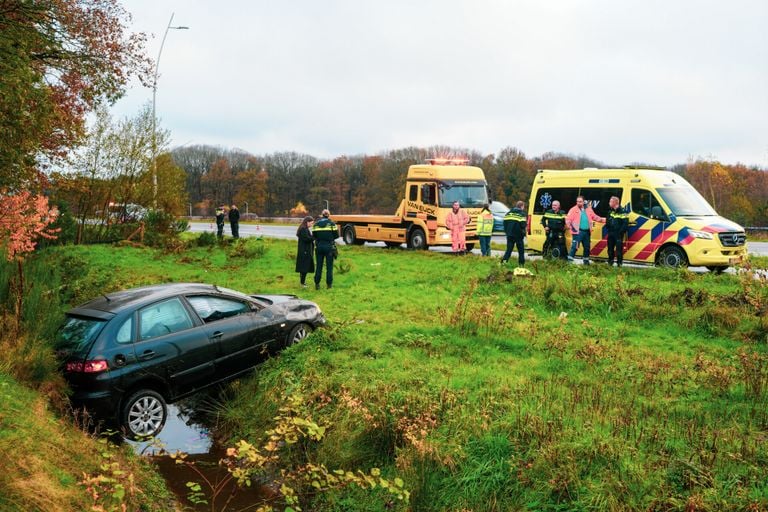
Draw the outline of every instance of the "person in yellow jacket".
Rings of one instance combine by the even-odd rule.
[[[481,253],[482,256],[491,256],[491,250],[490,246],[494,220],[488,204],[485,203],[477,218],[477,233],[479,238]]]

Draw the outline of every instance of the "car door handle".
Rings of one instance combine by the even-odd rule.
[[[220,331],[216,331],[210,336],[210,340],[214,341],[215,340],[220,339],[223,335],[224,334]]]
[[[138,358],[141,360],[146,360],[151,359],[155,357],[155,352],[151,350],[146,350],[148,351],[143,352],[141,356]]]

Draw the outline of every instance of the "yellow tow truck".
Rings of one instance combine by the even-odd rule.
[[[467,249],[471,250],[477,241],[477,217],[484,204],[489,203],[487,182],[481,168],[467,165],[467,159],[428,159],[426,164],[409,166],[403,199],[394,215],[333,215],[333,220],[338,226],[344,242],[349,245],[383,241],[388,247],[396,247],[405,242],[409,248],[420,250],[426,249],[430,246],[451,245],[451,236],[445,221],[454,201],[458,201],[471,219],[466,228]]]

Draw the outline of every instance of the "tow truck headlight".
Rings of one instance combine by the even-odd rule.
[[[712,233],[701,231],[693,230],[689,230],[687,233],[695,238],[702,239],[711,240],[714,238],[713,237]]]
[[[449,240],[451,237],[450,233],[443,233],[441,236],[442,239],[445,240]]]

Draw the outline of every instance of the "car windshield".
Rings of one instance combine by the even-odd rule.
[[[487,204],[488,200],[487,191],[485,186],[447,185],[441,185],[440,192],[440,207],[451,207],[454,201],[458,201],[462,207],[475,207]]]
[[[671,210],[672,213],[678,216],[714,216],[718,214],[693,187],[662,187],[655,189]]]
[[[56,343],[56,348],[74,352],[82,350],[89,346],[98,335],[107,322],[104,320],[92,318],[69,316],[59,333]]]

